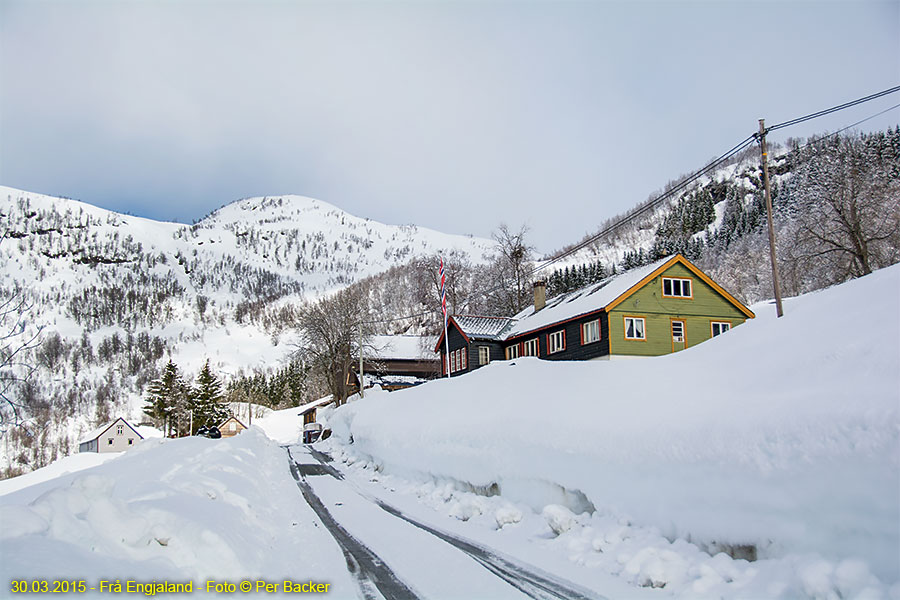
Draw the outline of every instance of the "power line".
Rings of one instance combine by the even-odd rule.
[[[759,138],[760,134],[756,131],[714,160],[685,178],[664,193],[612,223],[600,231],[551,259],[543,262],[524,274],[526,278],[562,260],[604,237],[618,228],[659,205],[701,177],[713,170],[739,153]],[[768,127],[765,132],[781,129],[836,112],[900,91],[900,85],[852,101]],[[900,103],[845,127],[829,135],[809,143],[804,146],[827,139],[865,122],[900,107]],[[373,324],[386,323],[421,317],[440,312],[436,308],[411,315],[388,319],[367,321],[362,324]],[[471,296],[488,295],[503,288],[502,283],[487,289],[472,291]]]
[[[900,103],[897,104],[856,122],[840,129],[834,132],[819,138],[812,139],[802,146],[790,151],[789,154],[812,145],[829,139],[845,131],[893,110],[900,108]]]
[[[900,85],[895,87],[836,106],[787,121],[782,123],[776,124],[768,128],[767,131],[774,131],[779,129],[797,124],[854,106],[900,91]]]

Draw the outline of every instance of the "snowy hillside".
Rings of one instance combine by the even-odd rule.
[[[193,226],[160,222],[112,212],[80,202],[0,187],[0,288],[6,298],[15,293],[29,306],[27,334],[40,331],[39,346],[30,362],[38,369],[18,395],[31,428],[2,447],[4,466],[27,470],[74,451],[80,436],[114,415],[140,421],[143,389],[169,356],[190,375],[208,359],[220,377],[260,368],[278,368],[293,347],[290,343],[290,311],[301,304],[420,256],[444,252],[463,253],[478,263],[493,243],[483,239],[446,234],[414,226],[391,226],[352,216],[325,202],[296,196],[245,199],[225,206]]]
[[[545,581],[563,598],[896,598],[900,592],[900,432],[900,350],[897,339],[880,333],[899,329],[900,266],[821,292],[788,300],[785,317],[776,321],[770,304],[753,306],[758,317],[718,338],[678,354],[630,362],[561,363],[526,359],[498,362],[467,375],[393,393],[373,391],[340,409],[320,411],[336,435],[314,447],[329,452],[335,460],[302,446],[291,446],[292,471],[282,445],[296,444],[303,420],[293,409],[270,413],[233,440],[150,440],[93,468],[65,461],[34,473],[22,486],[16,479],[0,483],[2,579],[79,579],[96,588],[101,580],[191,582],[196,594],[211,581],[326,581],[332,598],[392,597],[348,551],[345,542],[364,543],[374,552],[376,572],[398,577],[411,597],[533,598],[531,583]],[[323,511],[338,523],[342,536],[322,520]],[[862,322],[879,322],[879,328],[857,326]]]
[[[786,317],[776,320],[769,303],[752,306],[758,317],[720,337],[677,354],[638,361],[559,363],[529,358],[498,362],[456,379],[440,380],[397,394],[371,394],[336,411],[331,421],[338,438],[333,447],[350,462],[372,465],[379,473],[471,491],[486,491],[539,512],[555,505],[547,517],[568,523],[567,543],[574,560],[599,563],[635,580],[665,583],[677,594],[700,590],[703,568],[665,541],[639,561],[623,547],[599,534],[604,516],[655,530],[668,541],[688,540],[709,551],[724,550],[777,562],[735,563],[730,577],[747,585],[782,576],[780,569],[810,570],[798,575],[804,595],[848,598],[841,577],[866,582],[870,571],[888,585],[900,582],[900,344],[895,334],[900,328],[900,267],[895,266],[833,288],[786,301]],[[482,513],[484,503],[458,500],[444,509],[464,520]],[[793,595],[788,587],[764,596]]]

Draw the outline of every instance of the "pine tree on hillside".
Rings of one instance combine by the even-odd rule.
[[[210,370],[209,360],[207,360],[197,377],[197,384],[193,391],[193,400],[191,404],[193,412],[193,425],[194,431],[201,426],[217,426],[227,419],[230,413],[223,401],[222,386],[219,380]]]

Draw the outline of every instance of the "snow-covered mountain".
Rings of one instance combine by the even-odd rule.
[[[208,358],[218,373],[225,375],[256,367],[277,367],[292,347],[280,337],[287,335],[276,321],[279,309],[319,297],[417,257],[439,253],[462,253],[479,263],[492,246],[491,240],[443,233],[411,225],[393,226],[353,216],[326,202],[298,196],[251,198],[228,204],[193,225],[161,222],[113,212],[80,202],[0,186],[0,287],[7,296],[16,293],[32,307],[27,318],[31,331],[42,330],[35,360],[38,370],[21,395],[29,416],[40,422],[41,440],[26,440],[31,448],[22,459],[38,467],[57,452],[68,453],[81,434],[110,413],[139,418],[143,385],[156,375],[157,363],[168,354],[190,375]]]

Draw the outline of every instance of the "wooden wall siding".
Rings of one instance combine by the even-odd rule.
[[[539,339],[540,358],[548,360],[587,360],[609,354],[609,322],[605,313],[600,314],[586,318],[570,321],[562,325],[554,325],[521,337],[510,343],[505,344],[500,353],[500,360],[505,359],[505,348],[538,337]],[[600,321],[600,341],[585,345],[581,345],[581,327],[583,323],[591,321],[596,319]],[[547,335],[560,330],[565,329],[565,350],[552,354],[548,354],[548,344]]]
[[[733,327],[743,323],[746,319],[745,315],[712,288],[680,264],[675,264],[613,309],[609,316],[611,348],[610,352],[615,355],[655,356],[672,352],[671,319],[679,319],[685,321],[686,344],[688,348],[711,338],[710,320],[730,321]],[[693,299],[662,297],[662,277],[690,278],[692,282]],[[646,341],[625,340],[624,335],[624,316],[645,317]]]
[[[466,348],[466,354],[467,364],[466,368],[451,372],[451,376],[457,376],[472,371],[479,366],[477,362],[478,358],[477,354],[479,345],[483,345],[486,343],[475,340],[468,344],[456,327],[448,326],[448,335],[449,349],[451,353],[460,348]],[[446,345],[441,345],[441,359],[446,361],[445,354]],[[439,366],[439,374],[443,368]],[[494,360],[493,353],[492,360]]]
[[[482,366],[479,362],[479,348],[486,345],[489,349],[490,359],[491,362],[505,360],[504,348],[500,343],[482,340],[474,340],[470,347],[470,351],[473,358],[470,362],[470,370]]]

